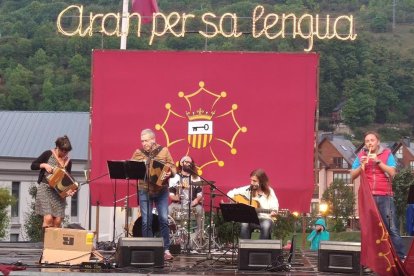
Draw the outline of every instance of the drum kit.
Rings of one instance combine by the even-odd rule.
[[[206,249],[208,245],[208,239],[210,228],[208,225],[204,227],[205,216],[203,212],[202,223],[202,229],[199,230],[195,225],[195,211],[193,208],[190,216],[192,220],[188,221],[188,210],[176,209],[172,214],[168,216],[168,221],[170,237],[170,243],[173,245],[180,245],[180,249],[184,251],[188,249],[193,250],[201,251]],[[140,215],[131,226],[128,233],[133,237],[142,237],[142,218]],[[158,214],[155,208],[152,211],[152,229],[155,236],[160,236],[160,229],[158,219]],[[217,241],[217,235],[214,222],[211,227],[212,231],[212,241],[214,248],[220,249],[220,245]],[[188,225],[190,222],[190,233],[188,230]],[[188,244],[188,240],[190,237],[190,244]]]
[[[212,221],[205,225],[204,204],[204,200],[201,215],[201,229],[198,229],[196,221],[197,213],[195,208],[188,209],[188,207],[181,204],[171,210],[168,219],[170,235],[170,241],[171,245],[180,245],[180,250],[189,252],[195,249],[198,253],[211,248],[218,249],[222,249],[218,241],[217,231],[214,222]],[[131,234],[134,237],[142,237],[142,217],[139,215],[133,225]],[[160,231],[158,219],[158,214],[156,208],[153,208],[152,213],[152,228],[155,236],[160,236],[159,230]],[[207,185],[207,183],[201,181],[192,183],[192,185],[197,186]]]
[[[205,220],[204,211],[201,220],[201,229],[198,229],[195,225],[195,211],[196,210],[192,209],[190,222],[188,219],[188,211],[186,212],[179,209],[176,213],[181,214],[181,217],[176,216],[175,224],[176,226],[176,230],[170,233],[170,240],[171,244],[177,244],[181,245],[181,250],[184,251],[196,250],[197,252],[201,252],[208,249],[209,241],[210,225],[205,226]],[[211,225],[211,239],[212,247],[216,249],[222,248],[218,242],[218,238],[214,222]],[[187,225],[190,224],[190,227]]]

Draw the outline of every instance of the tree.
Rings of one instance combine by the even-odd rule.
[[[344,107],[343,111],[344,119],[345,123],[351,126],[365,126],[374,122],[375,114],[375,109],[376,99],[372,96],[362,93],[360,93],[355,96],[347,101]]]
[[[343,221],[349,217],[353,215],[355,202],[355,197],[353,191],[351,187],[345,185],[344,181],[339,179],[335,179],[329,187],[325,191],[322,196],[322,198],[328,205],[327,215],[331,215],[333,217],[334,225],[333,227],[330,226],[329,228],[337,232],[343,231],[345,227]]]
[[[289,238],[291,237],[288,235],[297,231],[299,226],[298,226],[300,222],[297,217],[292,214],[288,213],[287,216],[280,215],[278,214],[274,222],[275,224],[273,228],[273,236],[274,236],[278,239],[286,240],[284,239]]]
[[[0,238],[4,238],[5,237],[7,232],[6,231],[8,227],[9,223],[9,215],[7,210],[8,206],[15,204],[16,201],[14,197],[11,195],[9,190],[5,188],[0,188]]]
[[[404,219],[406,211],[407,205],[407,197],[410,185],[414,185],[414,176],[409,166],[399,171],[395,176],[393,180],[393,189],[397,215],[400,221],[400,233],[404,229],[403,224],[404,226]]]
[[[21,85],[16,85],[12,87],[10,87],[11,91],[7,98],[7,103],[9,108],[13,110],[31,110],[33,107],[33,100],[27,88]]]
[[[36,214],[35,211],[35,202],[34,200],[31,204],[29,211],[25,214],[26,216],[26,220],[24,226],[26,235],[27,235],[29,240],[33,242],[38,242],[43,240],[42,225],[42,217]],[[29,191],[30,196],[34,199],[35,199],[37,191],[37,187],[34,183],[34,185],[30,186]]]

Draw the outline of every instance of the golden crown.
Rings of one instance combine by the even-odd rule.
[[[186,114],[188,118],[190,121],[195,120],[211,120],[215,113],[215,111],[211,111],[210,114],[206,111],[200,108],[195,112],[186,112]]]

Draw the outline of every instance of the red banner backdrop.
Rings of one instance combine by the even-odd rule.
[[[231,188],[249,184],[249,173],[256,168],[264,168],[279,199],[280,207],[291,211],[308,212],[314,185],[313,174],[314,148],[314,123],[317,98],[318,54],[253,53],[245,52],[173,52],[100,50],[93,52],[93,81],[91,153],[91,180],[108,172],[107,160],[128,160],[136,148],[141,148],[140,131],[145,128],[154,129],[158,144],[168,146],[175,161],[188,154],[193,157],[205,179],[215,181],[218,190],[226,192]],[[115,196],[115,182],[107,176],[91,182],[92,205],[113,206],[114,199],[121,199],[127,195],[127,182],[118,180],[116,184],[117,191]],[[135,184],[130,182],[129,194],[136,193]],[[136,196],[130,199],[131,206],[136,206]],[[119,200],[118,205],[122,206],[124,202]],[[205,193],[210,190],[205,186]],[[224,198],[216,197],[217,201]]]
[[[368,181],[364,172],[361,176],[361,184],[358,192],[359,194],[358,200],[359,206],[360,225],[364,225],[361,228],[361,254],[360,263],[365,266],[370,268],[379,275],[395,275],[406,276],[413,275],[408,272],[410,268],[406,266],[408,263],[402,264],[394,249],[391,239],[378,210],[370,189]]]

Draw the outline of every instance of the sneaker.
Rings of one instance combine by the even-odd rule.
[[[164,260],[167,261],[173,260],[174,257],[172,256],[169,250],[165,250],[164,255]]]
[[[364,273],[373,273],[373,271],[368,267],[364,267],[363,272]]]

